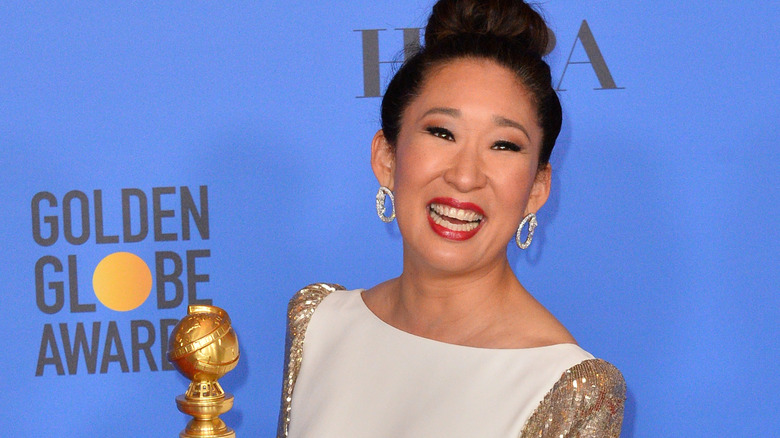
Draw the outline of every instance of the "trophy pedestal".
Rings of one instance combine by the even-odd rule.
[[[179,438],[235,438],[235,432],[227,426],[218,416],[228,411],[233,407],[234,398],[230,393],[225,393],[224,397],[195,399],[180,395],[176,397],[177,406],[180,411],[186,414],[194,417],[187,425],[186,429],[179,434]]]

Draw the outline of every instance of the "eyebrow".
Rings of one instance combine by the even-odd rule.
[[[498,126],[515,128],[523,132],[530,141],[530,136],[528,132],[524,126],[516,121],[499,116],[494,116],[493,119]]]
[[[461,111],[457,109],[445,107],[434,107],[425,112],[420,118],[421,119],[429,115],[434,114],[441,114],[451,116],[456,118],[461,116]]]
[[[513,120],[500,116],[494,116],[493,121],[497,126],[514,128],[519,130],[525,134],[527,138],[531,138],[527,129],[521,124]],[[426,111],[420,118],[421,119],[432,114],[441,114],[457,118],[461,117],[461,111],[455,108],[443,107],[435,107]]]

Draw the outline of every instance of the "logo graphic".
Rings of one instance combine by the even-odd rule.
[[[354,31],[361,33],[362,41],[363,95],[357,98],[376,97],[382,97],[380,86],[383,66],[400,64],[412,56],[420,46],[420,36],[421,28],[398,28],[394,29],[403,33],[403,60],[384,61],[380,60],[380,32],[384,32],[388,29],[359,29]],[[590,65],[601,86],[595,90],[607,90],[624,89],[624,87],[618,87],[611,73],[587,21],[583,20],[577,33],[560,77],[556,82],[556,91],[567,91],[561,86],[567,72],[572,65],[585,64]],[[587,60],[571,60],[578,43],[583,47]],[[557,37],[551,30],[547,54],[555,49]]]
[[[151,292],[152,284],[152,275],[148,265],[139,257],[129,252],[116,252],[104,258],[96,267],[93,276],[93,288],[96,296],[101,303],[112,310],[124,312],[135,309],[145,302]]]
[[[615,82],[608,67],[594,36],[586,20],[583,20],[568,56],[568,58],[556,87],[556,91],[566,91],[561,86],[567,70],[571,64],[590,64],[597,77],[601,87],[595,90],[624,89],[624,87],[618,87]],[[580,42],[585,51],[588,61],[572,61],[572,55],[574,52],[578,41]]]
[[[41,255],[34,265],[35,304],[46,320],[42,328],[35,375],[75,375],[86,368],[87,374],[115,372],[174,370],[166,355],[169,333],[179,320],[172,318],[146,319],[140,309],[155,289],[157,313],[163,314],[166,309],[176,309],[175,317],[185,313],[177,308],[195,304],[211,304],[211,299],[199,295],[198,286],[210,282],[202,264],[211,256],[210,249],[190,246],[204,244],[209,238],[209,206],[207,185],[194,189],[183,187],[154,187],[149,192],[136,188],[119,189],[113,203],[104,201],[103,190],[95,190],[90,194],[77,190],[68,191],[61,198],[49,191],[37,192],[31,200],[32,232],[33,241],[47,252]],[[95,320],[98,315],[130,313],[141,318],[128,321]],[[154,241],[154,256],[137,251],[124,251],[139,243]],[[82,285],[89,284],[85,275],[91,276],[92,291]],[[153,270],[139,253],[154,263]],[[93,259],[96,254],[102,257],[96,265]]]
[[[421,28],[397,28],[394,30],[403,32],[403,37],[404,59],[393,61],[380,61],[379,50],[379,32],[387,31],[384,29],[369,29],[355,30],[355,32],[360,32],[362,36],[363,63],[364,95],[358,98],[375,97],[381,97],[380,85],[381,77],[381,66],[400,64],[414,54],[420,46],[420,36]]]

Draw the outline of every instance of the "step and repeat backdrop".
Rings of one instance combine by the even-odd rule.
[[[385,225],[376,217],[374,201],[377,185],[369,166],[370,142],[379,125],[380,96],[393,69],[405,58],[404,45],[418,42],[431,2],[423,0],[283,2],[251,1],[85,2],[3,2],[0,6],[0,141],[2,316],[2,435],[17,437],[175,437],[187,422],[173,401],[188,385],[164,357],[171,330],[190,304],[213,304],[228,310],[239,337],[241,358],[237,368],[220,381],[237,401],[223,419],[242,436],[274,436],[281,388],[287,299],[300,287],[319,281],[340,283],[350,288],[368,287],[401,273],[401,240],[395,224]],[[776,2],[672,1],[635,2],[550,0],[542,4],[556,39],[549,59],[566,118],[553,159],[553,195],[540,214],[540,226],[529,252],[508,247],[511,262],[523,284],[565,324],[585,348],[621,368],[629,387],[622,437],[768,436],[780,429],[777,410],[779,290],[778,64],[780,6]]]

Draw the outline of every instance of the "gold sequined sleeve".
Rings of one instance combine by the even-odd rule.
[[[619,438],[622,422],[626,386],[621,373],[612,365],[600,359],[592,359],[583,362],[567,370],[536,409],[525,425],[519,438],[562,438],[566,437],[587,438]]]
[[[316,283],[299,290],[288,303],[287,320],[286,349],[283,377],[282,396],[277,433],[277,438],[284,438],[288,437],[288,431],[291,415],[291,404],[294,387],[302,362],[304,338],[308,324],[316,308],[323,299],[333,291],[346,289],[344,287],[336,284]]]

